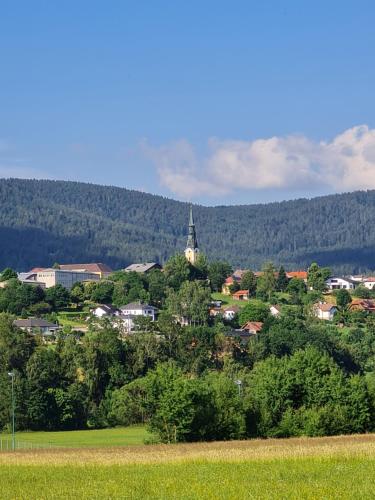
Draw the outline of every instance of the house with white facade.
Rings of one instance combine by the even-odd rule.
[[[358,281],[353,280],[352,278],[340,277],[332,276],[326,280],[326,285],[328,290],[345,289],[349,290],[354,288],[358,285]]]
[[[276,305],[271,305],[269,309],[272,316],[277,317],[281,314],[281,310],[280,306]]]
[[[223,318],[229,321],[233,320],[236,315],[240,310],[239,306],[233,305],[232,306],[228,306],[224,308],[223,313]]]
[[[148,304],[143,304],[141,301],[128,304],[119,308],[120,313],[119,318],[123,327],[124,327],[125,331],[130,332],[134,330],[135,325],[134,321],[136,318],[141,316],[150,318],[153,321],[155,321],[157,316],[157,308]]]
[[[106,305],[102,304],[104,305],[99,305],[95,308],[91,310],[91,312],[95,317],[100,318],[104,317],[105,316],[116,316],[120,315],[120,310],[111,305]]]
[[[319,303],[314,306],[314,312],[317,318],[330,321],[332,320],[337,310],[336,306],[326,303]]]

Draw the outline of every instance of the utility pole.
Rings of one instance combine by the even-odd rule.
[[[15,437],[15,408],[14,387],[14,381],[15,373],[13,372],[8,372],[8,375],[11,379],[11,392],[12,406],[11,404],[12,410],[12,449],[14,452],[16,448]]]

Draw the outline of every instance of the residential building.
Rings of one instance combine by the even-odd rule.
[[[189,224],[188,233],[187,243],[185,251],[185,257],[191,264],[195,263],[199,254],[198,242],[197,239],[195,226],[193,218],[192,206],[190,206]]]
[[[270,312],[272,316],[277,317],[281,314],[281,310],[280,306],[276,305],[271,305],[270,308]]]
[[[223,285],[222,286],[222,294],[227,295],[231,295],[231,288],[230,288],[235,282],[239,283],[239,280],[233,276],[228,276],[230,277],[227,277]]]
[[[123,324],[124,328],[127,332],[134,330],[134,321],[136,317],[142,316],[151,318],[152,322],[156,320],[157,312],[157,308],[154,307],[148,304],[143,304],[141,301],[128,304],[119,308],[120,313],[119,318]]]
[[[245,301],[249,300],[249,291],[247,290],[240,290],[232,294],[232,297],[234,300]]]
[[[263,326],[263,322],[250,321],[241,327],[241,331],[246,333],[249,335],[255,335],[259,333],[262,330]]]
[[[26,319],[21,319],[13,321],[13,325],[31,334],[40,334],[44,336],[50,336],[54,335],[59,332],[60,326],[40,318],[30,318]]]
[[[73,271],[77,271],[89,273],[96,274],[101,278],[99,279],[107,278],[113,271],[108,265],[101,263],[90,263],[86,264],[62,264],[58,266],[62,270]]]
[[[365,279],[364,277],[361,283],[362,285],[371,290],[374,289],[375,285],[375,277],[366,277]]]
[[[46,288],[50,288],[59,284],[70,290],[74,284],[78,282],[91,281],[100,281],[100,275],[96,273],[87,272],[83,271],[71,271],[67,270],[57,269],[49,268],[51,269],[45,269],[36,273],[36,281],[44,283]]]
[[[136,272],[138,273],[145,274],[153,270],[157,269],[161,269],[161,265],[157,263],[153,262],[155,263],[136,263],[132,264],[125,268],[126,273],[127,272]]]
[[[286,272],[287,278],[290,279],[295,278],[303,280],[306,284],[307,282],[308,275],[307,271],[288,271],[290,272]]]
[[[358,281],[356,281],[351,278],[339,277],[334,276],[329,278],[326,281],[326,285],[329,290],[342,289],[353,289],[358,285]]]
[[[99,305],[90,312],[95,316],[99,318],[101,318],[105,316],[117,316],[120,314],[120,310],[111,305]]]
[[[314,306],[314,312],[317,318],[330,321],[332,320],[334,316],[337,311],[337,307],[331,304],[327,303],[319,303]]]
[[[223,318],[229,321],[233,320],[236,315],[240,311],[240,307],[233,305],[234,306],[229,306],[225,307],[223,311]]]
[[[375,311],[375,300],[371,299],[366,299],[354,298],[349,306],[349,309],[353,311],[361,311],[374,313]]]

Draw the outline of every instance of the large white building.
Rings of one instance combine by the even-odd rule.
[[[329,290],[342,289],[354,289],[359,283],[356,281],[350,278],[338,277],[334,276],[329,278],[326,281],[326,285]]]
[[[81,271],[73,271],[57,269],[49,268],[51,269],[44,269],[35,273],[35,280],[39,282],[44,283],[46,288],[50,288],[59,284],[61,285],[69,290],[72,288],[74,284],[78,282],[89,281],[99,281],[100,277],[98,274],[89,272]]]

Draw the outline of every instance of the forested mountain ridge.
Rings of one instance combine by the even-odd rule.
[[[145,193],[119,188],[74,182],[41,180],[0,179],[0,269],[9,266],[24,271],[31,267],[51,265],[55,262],[103,261],[116,268],[138,261],[164,261],[173,254],[184,250],[187,230],[188,204]],[[211,259],[227,260],[234,266],[259,268],[264,261],[271,260],[288,268],[305,268],[314,260],[342,271],[362,271],[375,269],[375,190],[268,204],[211,207],[195,206],[194,213],[200,249]]]

